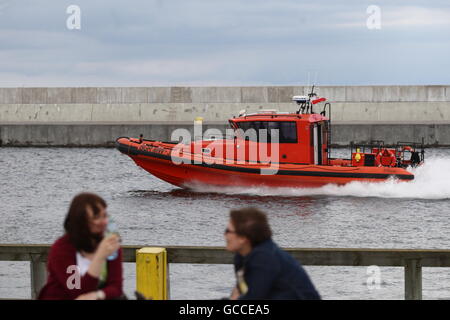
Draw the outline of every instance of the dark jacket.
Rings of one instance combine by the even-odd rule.
[[[235,255],[234,264],[238,279],[238,288],[248,288],[247,292],[241,292],[239,299],[282,299],[286,300],[303,299],[315,300],[321,298],[307,274],[299,262],[286,252],[282,250],[270,239],[254,247],[250,253],[244,257],[238,254]],[[239,285],[239,274],[243,274],[244,286]]]

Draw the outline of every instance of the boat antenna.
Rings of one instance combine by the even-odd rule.
[[[303,110],[306,108],[306,113],[309,113],[310,104],[309,100],[311,99],[308,99],[305,104]],[[311,75],[310,71],[308,71],[308,78],[306,91],[306,93],[310,84],[311,76]],[[314,87],[314,83],[312,86],[312,91]],[[309,98],[309,94],[307,94],[308,96]]]
[[[307,77],[307,81],[306,90],[309,90],[307,88],[309,87],[310,83],[310,72],[308,71]],[[304,93],[305,95],[305,90]]]
[[[307,92],[309,84],[303,90],[304,95],[300,96],[295,96],[291,99],[294,101],[299,105],[299,108],[296,114],[301,114],[305,113],[305,109],[306,109],[306,113],[310,113],[309,112],[313,113],[313,107],[311,101],[313,97],[317,96],[316,92],[315,94],[314,92],[315,84],[313,84],[311,88],[311,92],[305,95],[305,91]],[[309,74],[308,72],[308,76],[309,78]]]
[[[318,96],[316,95],[318,94],[314,93],[314,90],[315,84],[313,84],[311,89],[311,93],[308,94],[309,99],[308,102],[308,107],[307,112],[308,112],[309,107],[312,114],[313,112],[313,106],[311,102],[311,99],[316,96]]]

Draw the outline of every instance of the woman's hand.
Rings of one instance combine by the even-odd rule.
[[[230,299],[231,300],[237,300],[239,297],[240,296],[239,291],[237,287],[234,287],[232,291],[232,293]]]
[[[103,238],[99,244],[96,251],[95,250],[94,256],[87,272],[94,278],[99,278],[102,271],[102,267],[107,257],[111,255],[116,251],[120,249],[120,237],[116,234],[112,234]]]
[[[120,237],[116,234],[112,234],[103,238],[103,239],[99,244],[95,254],[100,258],[104,260],[105,259],[116,251],[119,250],[120,246]]]
[[[74,300],[97,300],[97,294],[94,290],[93,292],[86,293],[79,296]]]

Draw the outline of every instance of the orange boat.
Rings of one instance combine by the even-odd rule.
[[[326,100],[312,92],[306,96],[294,96],[293,100],[300,106],[298,111],[294,113],[278,112],[274,110],[265,110],[252,114],[246,114],[244,110],[238,116],[229,120],[231,134],[225,138],[200,139],[195,141],[183,138],[181,142],[167,142],[143,139],[142,135],[138,138],[121,137],[116,140],[116,148],[133,159],[136,164],[155,176],[176,186],[189,188],[198,184],[204,185],[225,186],[315,187],[331,184],[341,185],[354,181],[383,181],[392,177],[402,181],[414,179],[414,175],[406,169],[423,164],[424,158],[423,144],[398,142],[395,146],[385,147],[383,141],[373,141],[369,143],[351,143],[350,157],[346,159],[330,158],[331,121],[326,116],[326,108],[330,113],[331,103],[325,103],[323,111],[319,113],[312,111],[315,105]]]

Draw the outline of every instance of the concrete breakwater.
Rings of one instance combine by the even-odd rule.
[[[134,87],[112,88],[0,88],[0,142],[4,146],[112,146],[118,136],[138,136],[141,132],[147,139],[169,140],[173,130],[180,128],[192,129],[194,119],[201,116],[204,120],[204,129],[217,128],[224,131],[227,126],[227,120],[244,108],[249,113],[264,109],[277,109],[281,111],[296,111],[297,107],[291,100],[292,96],[306,94],[311,88],[304,86],[263,86],[259,87]],[[320,96],[326,97],[332,104],[331,113],[332,125],[332,145],[346,146],[351,141],[384,140],[386,144],[400,141],[421,141],[422,136],[427,146],[450,146],[450,86],[318,86],[315,91]],[[315,111],[320,112],[323,107],[318,107]]]

